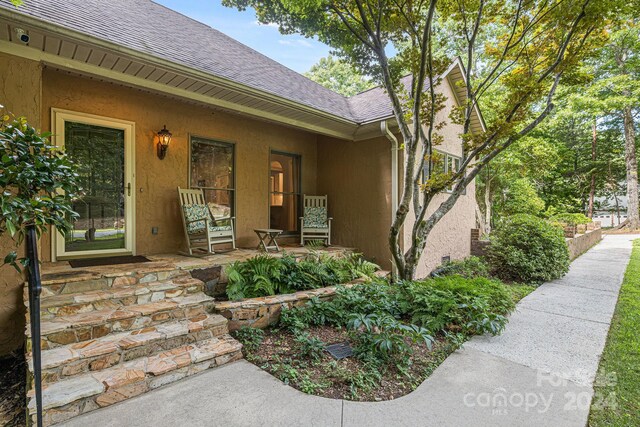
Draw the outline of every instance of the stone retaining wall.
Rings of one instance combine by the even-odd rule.
[[[598,221],[587,224],[568,226],[564,228],[565,236],[570,256],[570,260],[572,261],[602,240],[602,230]],[[483,257],[491,243],[487,240],[480,240],[480,233],[478,229],[471,229],[471,255]]]
[[[215,303],[215,311],[228,319],[228,327],[230,331],[237,330],[244,326],[263,329],[278,322],[283,307],[291,308],[305,305],[312,297],[318,297],[324,299],[332,298],[335,294],[337,286],[328,287],[302,291],[290,294],[286,294],[255,298],[249,298],[236,301],[224,301]],[[364,280],[357,280],[341,286],[349,287],[364,282]]]
[[[578,234],[571,238],[567,238],[566,240],[568,247],[571,261],[572,261],[598,243],[602,240],[602,228],[596,228],[591,230],[587,230],[584,234]]]

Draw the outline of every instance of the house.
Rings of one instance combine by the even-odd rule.
[[[624,223],[627,219],[628,199],[626,195],[619,196],[615,195],[610,197],[597,197],[595,201],[597,208],[593,215],[594,221],[599,221],[603,227],[617,227]]]
[[[74,205],[81,217],[72,236],[44,235],[39,246],[44,261],[125,254],[149,255],[179,252],[185,244],[175,187],[204,189],[207,199],[216,203],[221,210],[236,217],[237,246],[256,247],[255,228],[281,228],[295,243],[302,194],[328,194],[330,214],[333,218],[332,244],[355,247],[385,268],[391,268],[387,242],[388,231],[402,175],[403,153],[388,139],[395,126],[386,93],[378,88],[347,98],[321,86],[214,29],[148,0],[113,0],[102,2],[75,0],[30,0],[17,9],[7,0],[0,0],[0,103],[41,130],[53,132],[55,143],[66,147],[83,169],[85,196]],[[418,273],[424,277],[446,257],[457,259],[470,255],[470,229],[475,227],[475,186],[470,184],[465,194],[431,233]],[[0,354],[17,347],[23,340],[22,280],[6,266],[2,268],[0,283]],[[462,65],[456,60],[444,75],[438,89],[447,96],[447,108],[440,113],[445,121],[449,110],[465,97]],[[461,128],[449,122],[443,131],[446,140],[440,148],[454,168],[462,156]],[[163,159],[157,154],[158,132],[165,127],[173,136]],[[473,130],[484,129],[479,113],[473,116]],[[0,243],[3,254],[13,247],[6,236]],[[411,235],[405,230],[404,243],[408,246]]]

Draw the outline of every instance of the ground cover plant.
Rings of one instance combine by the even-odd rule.
[[[332,256],[315,252],[311,253],[301,258],[297,258],[290,254],[285,254],[281,257],[275,257],[266,254],[257,256],[244,261],[235,262],[228,268],[228,284],[226,290],[229,300],[235,300],[245,298],[251,298],[288,293],[346,283],[359,278],[371,279],[380,267],[363,259],[361,254],[354,253],[342,256]]]
[[[588,424],[593,427],[606,426],[636,426],[640,417],[640,337],[637,333],[640,329],[640,240],[635,240],[630,262],[627,268],[609,333],[606,346],[603,353],[594,387],[595,391]]]
[[[243,328],[233,334],[245,345],[244,350],[246,359],[266,370],[284,382],[304,392],[334,398],[369,401],[394,399],[413,390],[452,352],[470,336],[484,333],[499,334],[507,323],[506,315],[515,307],[516,297],[523,294],[522,290],[486,277],[467,278],[457,275],[393,284],[380,279],[368,283],[338,287],[335,298],[328,300],[312,299],[305,306],[283,310],[278,325],[265,331]],[[347,342],[353,349],[353,357],[336,360],[324,349],[327,344]]]
[[[489,277],[490,275],[489,267],[484,259],[476,256],[470,256],[470,257],[460,260],[449,261],[434,270],[431,275],[434,277],[448,276],[453,275],[459,275],[467,278],[482,277]]]

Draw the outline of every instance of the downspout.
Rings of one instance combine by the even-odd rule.
[[[381,131],[391,143],[391,214],[390,223],[393,224],[398,205],[398,147],[399,149],[398,141],[394,134],[390,131],[387,120],[383,120],[380,124]],[[392,261],[392,276],[397,277],[397,272],[395,264]]]

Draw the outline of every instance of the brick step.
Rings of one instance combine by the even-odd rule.
[[[42,378],[43,384],[48,384],[81,374],[107,369],[141,357],[147,357],[185,345],[203,341],[228,334],[227,321],[223,316],[212,314],[206,314],[190,320],[177,320],[134,331],[111,334],[101,338],[67,345],[43,351],[42,356]],[[31,368],[32,359],[28,356],[28,362]]]
[[[60,271],[44,272],[41,277],[41,283],[43,287],[42,297],[54,295],[80,293],[99,290],[105,290],[114,287],[130,286],[139,283],[145,283],[168,280],[173,278],[189,276],[189,272],[178,268],[174,265],[163,262],[150,262],[139,264],[127,264],[102,267],[91,267],[84,269],[67,269]]]
[[[220,337],[182,346],[148,357],[142,357],[113,368],[80,375],[53,383],[43,389],[43,425],[47,426],[64,421],[84,413],[119,402],[202,371],[242,358],[241,344],[227,334]],[[29,403],[28,408],[31,418],[35,419],[35,400],[32,389],[28,394]]]
[[[137,283],[129,286],[117,287],[71,294],[60,294],[43,297],[41,301],[41,319],[47,319],[62,315],[70,315],[106,309],[116,309],[123,306],[129,306],[137,304],[144,304],[203,291],[203,282],[186,275],[167,280],[144,283]]]
[[[137,330],[161,324],[165,322],[177,319],[192,319],[212,311],[214,299],[201,292],[190,295],[164,299],[160,301],[117,308],[98,310],[70,315],[59,315],[51,319],[44,320],[41,324],[41,345],[43,350],[54,348],[73,343],[77,343],[99,338],[112,333]],[[26,336],[30,338],[30,329],[27,325]],[[27,351],[31,351],[29,341],[27,339]]]

